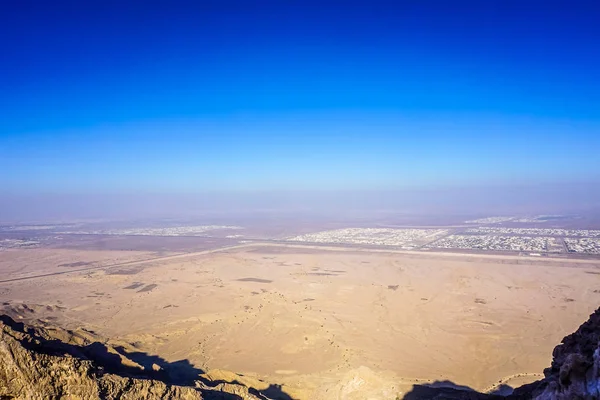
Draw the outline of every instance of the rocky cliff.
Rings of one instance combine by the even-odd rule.
[[[405,400],[508,400],[583,400],[600,399],[600,307],[574,333],[565,337],[559,345],[554,348],[552,365],[544,371],[544,379],[516,388],[511,394],[504,396],[498,394],[480,393],[467,388],[437,387],[430,385],[416,385],[411,392],[406,394]]]
[[[56,328],[28,327],[6,316],[0,316],[0,399],[202,399],[247,400],[294,399],[276,386],[224,371],[204,372],[192,370],[191,375],[174,368],[167,368],[156,363],[157,357],[141,356],[123,349],[111,347],[94,340],[92,332],[85,334],[61,330]],[[600,308],[575,332],[565,338],[554,350],[552,365],[544,371],[544,379],[515,389],[513,393],[507,396],[479,393],[463,388],[416,386],[412,392],[406,394],[405,399],[472,399],[545,400],[600,399]]]
[[[600,399],[600,307],[590,317],[587,321],[580,326],[576,332],[565,337],[559,345],[554,348],[552,365],[544,371],[545,378],[540,381],[515,390],[515,395],[519,395],[523,398],[532,398],[540,400]]]
[[[3,314],[0,318],[0,399],[26,399],[30,400],[45,399],[169,399],[194,400],[198,399],[249,400],[271,400],[258,389],[234,382],[220,381],[212,381],[201,374],[193,377],[198,380],[188,380],[175,369],[167,370],[154,362],[146,367],[127,357],[124,349],[116,349],[101,343],[89,341],[89,335],[54,328],[28,327]]]

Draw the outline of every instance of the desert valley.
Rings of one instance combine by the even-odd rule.
[[[58,326],[105,343],[113,354],[140,368],[157,368],[168,371],[185,384],[205,373],[226,381],[243,379],[249,386],[260,387],[265,381],[279,389],[270,393],[272,399],[365,399],[403,398],[416,385],[446,385],[471,388],[483,392],[510,393],[510,389],[539,379],[552,358],[552,349],[565,335],[575,330],[600,303],[600,261],[596,256],[575,257],[547,252],[543,257],[516,252],[433,251],[425,246],[413,251],[391,246],[365,246],[277,240],[243,240],[242,236],[233,243],[219,243],[193,250],[103,249],[93,249],[88,245],[52,245],[3,249],[0,253],[0,301],[2,312],[19,321],[46,326]],[[95,238],[110,243],[110,236]],[[203,236],[195,239],[200,243],[209,239]],[[445,240],[435,235],[428,240]]]

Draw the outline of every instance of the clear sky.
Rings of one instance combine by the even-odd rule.
[[[600,178],[600,2],[595,0],[353,1],[45,1],[3,1],[0,10],[0,187],[10,193],[178,192],[297,189],[301,190],[398,189],[405,187],[455,187],[496,183],[598,182]]]

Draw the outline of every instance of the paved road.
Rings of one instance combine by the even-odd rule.
[[[174,255],[141,260],[130,261],[122,263],[107,265],[89,267],[56,272],[22,277],[0,280],[0,284],[39,278],[74,273],[95,270],[105,270],[119,267],[137,265],[151,262],[169,260],[196,256],[230,250],[257,245],[253,243],[248,243],[246,244],[242,244],[190,253],[186,253]]]
[[[325,251],[339,251],[401,254],[421,258],[437,258],[442,257],[475,259],[480,262],[497,262],[502,259],[505,263],[516,264],[546,264],[565,267],[586,268],[600,268],[600,260],[594,259],[589,260],[569,258],[561,258],[500,255],[465,253],[457,253],[422,251],[399,250],[382,248],[378,249],[370,248],[350,247],[325,245],[286,243],[271,241],[257,241],[196,252],[180,254],[108,265],[83,268],[9,279],[0,280],[0,284],[59,275],[95,270],[104,270],[126,266],[138,265],[146,263],[192,257],[242,248],[262,246],[295,248]]]

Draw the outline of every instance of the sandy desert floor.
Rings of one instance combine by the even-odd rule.
[[[155,257],[151,253],[39,249],[0,251],[0,300],[4,308],[19,312],[26,318],[48,319],[67,327],[91,329],[102,336],[133,343],[141,351],[172,361],[185,359],[201,370],[224,369],[286,385],[292,396],[309,399],[359,399],[368,390],[372,399],[401,397],[417,382],[447,381],[485,391],[501,382],[514,386],[537,379],[550,362],[552,349],[565,335],[575,330],[600,303],[600,262],[535,260],[522,258],[344,250],[295,246],[249,245],[222,251]],[[13,281],[5,280],[62,271],[66,268],[85,269],[77,272]],[[119,262],[124,264],[116,267],[101,268]]]

